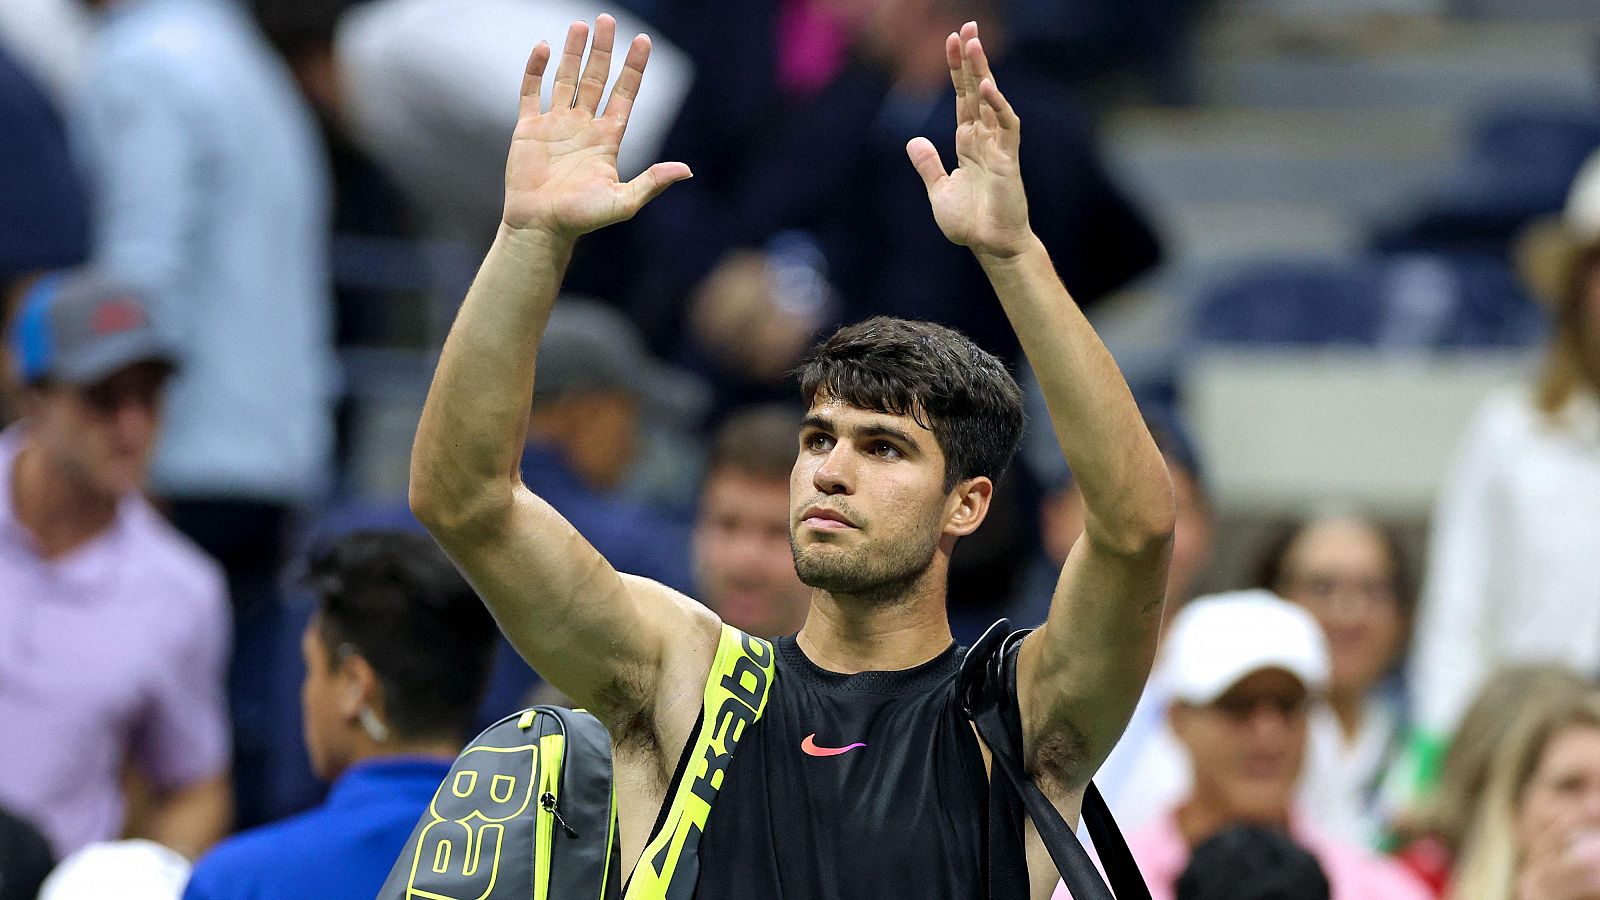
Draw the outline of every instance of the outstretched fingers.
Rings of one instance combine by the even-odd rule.
[[[576,21],[569,28],[554,80],[551,109],[570,108],[574,103],[578,87],[579,76],[589,32],[588,24],[583,21]]]
[[[604,112],[605,117],[618,119],[625,124],[640,89],[651,49],[651,42],[648,36],[642,34],[635,37],[629,47],[623,68],[614,86]]]
[[[616,20],[608,14],[601,14],[596,20],[593,39],[586,64],[577,89],[575,106],[592,113],[596,110],[604,93],[604,89],[609,76],[616,29]]]
[[[541,99],[542,79],[551,57],[551,48],[547,42],[541,40],[532,50],[526,65],[520,91],[519,110],[522,115],[538,115],[541,110]]]
[[[963,65],[962,43],[958,34],[953,32],[946,38],[946,57],[956,97],[956,117],[958,126],[973,121],[971,114],[972,108],[968,101],[968,90]]]
[[[688,166],[681,162],[661,162],[653,165],[623,186],[625,193],[626,218],[631,218],[645,205],[657,197],[675,183],[692,177],[692,173]]]
[[[931,191],[947,174],[938,152],[932,143],[926,137],[918,137],[911,140],[906,147],[907,153],[914,167],[924,182],[926,188]]]

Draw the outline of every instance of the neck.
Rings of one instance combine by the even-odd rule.
[[[820,589],[814,590],[810,613],[797,637],[798,644],[815,665],[840,674],[907,669],[928,661],[949,647],[952,638],[945,606],[947,558],[941,553],[921,575],[889,596],[879,592],[869,596],[831,593]]]
[[[410,738],[394,737],[380,744],[362,734],[360,738],[360,746],[352,755],[350,763],[341,770],[341,774],[359,764],[379,760],[402,758],[433,758],[445,760],[454,759],[461,751],[464,742],[440,738]]]
[[[1366,713],[1365,694],[1361,692],[1331,692],[1328,698],[1328,702],[1336,717],[1343,737],[1346,742],[1353,740],[1363,725]]]
[[[43,557],[55,558],[66,554],[109,528],[114,518],[120,498],[104,494],[86,486],[36,448],[26,444],[15,459],[12,475],[12,503],[18,522],[37,540]]]
[[[1178,809],[1177,816],[1178,829],[1187,846],[1192,849],[1227,826],[1240,823],[1241,818],[1221,804],[1208,801],[1198,789],[1188,802]],[[1281,816],[1266,820],[1254,820],[1251,824],[1266,825],[1288,830],[1289,824],[1288,813],[1286,809]]]

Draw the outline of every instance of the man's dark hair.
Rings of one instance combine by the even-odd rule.
[[[706,474],[727,470],[761,478],[787,481],[797,457],[800,413],[787,404],[771,403],[747,407],[728,418],[715,432],[706,464]]]
[[[1177,881],[1175,892],[1176,900],[1329,900],[1330,887],[1324,872],[1314,856],[1281,831],[1254,825],[1237,825],[1222,830],[1196,847],[1186,868]]]
[[[816,346],[797,371],[804,402],[813,406],[820,396],[836,399],[855,407],[893,415],[907,415],[933,432],[946,457],[945,486],[947,490],[960,480],[982,475],[998,482],[1011,461],[1021,438],[1024,422],[1021,394],[1014,378],[1000,360],[954,330],[933,323],[876,316],[859,324],[843,327]]]
[[[320,632],[333,666],[340,662],[340,647],[348,644],[372,666],[381,685],[387,722],[401,737],[467,739],[488,678],[495,642],[496,625],[468,584],[432,540],[423,535],[399,531],[359,531],[339,539],[312,558],[308,578],[318,597]]]

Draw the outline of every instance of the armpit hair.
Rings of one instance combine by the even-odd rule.
[[[1040,784],[1040,788],[1048,795],[1080,788],[1093,773],[1085,771],[1090,762],[1088,739],[1081,729],[1069,722],[1063,722],[1060,727],[1042,737],[1035,748],[1027,768]]]

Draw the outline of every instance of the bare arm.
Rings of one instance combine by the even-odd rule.
[[[673,183],[691,175],[683,163],[658,163],[629,183],[618,181],[615,158],[649,53],[648,38],[636,36],[605,111],[599,114],[616,23],[601,15],[587,66],[580,72],[588,30],[583,22],[572,25],[556,72],[553,109],[540,111],[540,83],[552,53],[543,41],[533,50],[523,82],[520,113],[507,164],[505,213],[499,233],[463,303],[443,349],[413,446],[410,492],[411,508],[474,585],[515,647],[548,680],[613,726],[640,713],[653,699],[667,647],[715,645],[715,618],[691,601],[653,582],[620,574],[547,503],[526,490],[518,470],[533,389],[536,353],[575,241],[581,234],[630,217]]]
[[[983,266],[1041,384],[1060,446],[1082,491],[1087,514],[1086,531],[1070,555],[1057,586],[1047,622],[1024,642],[1017,669],[1027,763],[1079,783],[1086,781],[1117,740],[1141,692],[1154,655],[1175,512],[1168,472],[1114,361],[1056,275],[1044,247],[1031,230],[1019,167],[1020,121],[993,81],[974,23],[947,39],[947,58],[958,95],[957,171],[947,174],[930,142],[918,137],[907,150],[926,183],[936,218],[949,239],[971,248]]]
[[[126,832],[128,837],[150,839],[178,851],[190,859],[196,859],[226,834],[232,821],[233,807],[229,776],[225,773],[158,794],[135,772],[130,772],[125,787],[129,797],[129,812]]]

